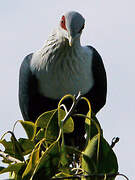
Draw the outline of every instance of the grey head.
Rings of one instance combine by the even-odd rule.
[[[68,12],[61,17],[60,25],[60,29],[62,34],[65,38],[69,40],[69,45],[73,45],[72,44],[76,38],[77,39],[81,37],[80,36],[84,27],[85,23],[85,20],[81,14],[75,11],[72,11]]]

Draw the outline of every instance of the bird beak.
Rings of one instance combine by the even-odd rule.
[[[77,36],[76,35],[74,32],[69,32],[68,35],[69,46],[71,47],[73,44]]]
[[[71,47],[73,43],[73,39],[71,35],[70,35],[68,39],[69,39],[69,46]]]

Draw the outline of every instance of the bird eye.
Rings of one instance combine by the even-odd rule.
[[[83,25],[79,31],[80,34],[84,28],[84,23]]]
[[[65,16],[62,16],[61,23],[61,27],[66,30],[67,30],[65,20]]]

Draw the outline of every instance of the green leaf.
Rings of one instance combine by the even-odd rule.
[[[105,139],[102,136],[100,146],[100,151],[99,162],[100,162],[98,167],[99,171],[99,172],[106,173],[117,173],[118,171],[118,164],[116,156],[113,150]]]
[[[67,155],[67,150],[65,145],[63,144],[65,143],[62,143],[61,150],[61,155],[60,159],[61,157],[60,161],[62,165],[63,166],[67,166],[65,165],[69,164],[69,160],[68,162],[69,159]]]
[[[91,138],[95,136],[96,134],[101,133],[99,134],[103,135],[103,133],[99,122],[97,118],[94,113],[92,113],[92,117],[91,130]],[[95,122],[95,123],[94,124],[94,122]]]
[[[27,180],[28,178],[29,180],[32,175],[32,173],[33,173],[37,163],[38,163],[39,159],[40,148],[37,148],[36,150],[35,148],[31,154],[30,159],[24,172],[22,176],[23,178],[23,180],[27,179],[25,180]]]
[[[72,118],[70,117],[66,122],[63,127],[63,132],[66,133],[70,133],[74,131],[74,122]],[[60,109],[58,111],[58,117],[59,123],[63,120],[66,114],[66,112],[64,110]]]
[[[44,137],[45,139],[45,129],[41,128],[42,129],[39,129],[35,137],[35,140],[37,140],[37,142],[43,139]]]
[[[89,141],[87,146],[84,152],[83,151],[82,162],[82,169],[83,169],[87,172],[91,174],[97,173],[101,174],[110,173],[117,173],[118,171],[118,166],[117,159],[112,149],[105,139],[101,136],[100,139],[100,144],[99,142],[99,138],[98,135],[96,135]],[[98,142],[99,144],[99,150],[98,149]],[[98,153],[98,157],[97,159],[97,155]]]
[[[34,173],[33,172],[32,180],[39,179],[49,179],[53,176],[55,175],[58,170],[58,167],[60,159],[60,155],[59,142],[56,141],[50,145],[42,155],[42,156],[39,161],[37,165],[36,166]]]
[[[0,140],[0,144],[2,144],[4,146],[5,150],[4,152],[12,156],[14,156],[13,143],[11,141],[7,141],[4,139],[2,140]],[[2,161],[3,163],[7,163],[9,164],[12,162],[6,159],[4,157]]]
[[[57,138],[59,134],[59,130],[58,119],[58,113],[56,110],[53,115],[53,117],[52,115],[48,122],[46,128],[45,134],[46,144],[51,145],[49,144],[53,144],[51,143],[54,142]]]
[[[97,161],[97,148],[98,138],[99,137],[95,136],[91,139],[91,142],[89,139],[88,144],[84,152],[83,151],[82,162],[82,169],[91,174],[94,173],[95,173],[99,170],[96,169],[98,168]]]
[[[5,147],[5,151],[4,152],[22,161],[24,161],[23,153],[23,149],[21,145],[17,140],[13,133],[11,131],[11,141],[6,141],[5,139],[1,140],[0,141],[1,144]],[[2,161],[5,163],[10,163],[10,161],[4,160]]]
[[[35,146],[34,142],[28,139],[22,138],[21,137],[18,141],[21,145],[21,146],[23,149],[23,155],[27,155],[27,154],[31,153]]]
[[[15,134],[12,134],[11,139],[12,143],[13,143],[14,157],[22,161],[24,161],[23,153],[23,149],[20,143],[19,143],[14,135]]]
[[[29,139],[32,140],[34,137],[36,133],[36,127],[34,123],[33,122],[20,120],[19,122],[20,122],[24,129]]]
[[[94,113],[93,112],[91,115],[90,110],[87,115],[87,117],[90,117],[85,119],[85,125],[86,133],[87,137],[86,135],[87,144],[89,140],[93,138],[96,134],[101,133],[102,135],[102,130],[99,122]]]
[[[17,174],[24,165],[24,163],[17,163],[15,164],[10,164],[8,167],[1,170],[0,173],[1,174],[9,172],[15,172]]]
[[[52,178],[60,178],[60,177],[64,179],[64,176],[66,178],[67,177],[71,177],[72,175],[62,172],[61,172],[57,174]]]
[[[6,168],[1,166],[0,167],[0,172],[4,169]]]
[[[46,128],[47,125],[50,120],[57,111],[57,109],[54,110],[45,112],[39,116],[37,120],[36,121],[35,125],[37,126],[35,127]]]
[[[66,173],[69,173],[70,172],[70,168],[69,168],[70,166],[73,162],[73,153],[75,156],[76,162],[79,158],[80,159],[81,154],[81,150],[80,152],[77,148],[71,146],[67,146],[63,144],[62,143],[61,150],[61,156],[60,160],[62,167],[60,168],[64,169],[65,174]]]
[[[0,140],[0,144],[2,144],[4,146],[5,150],[4,152],[12,156],[14,155],[13,144],[11,141],[7,141],[4,139],[2,140]]]

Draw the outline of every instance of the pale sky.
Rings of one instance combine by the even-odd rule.
[[[20,65],[26,55],[40,48],[48,37],[51,32],[57,25],[62,15],[69,10],[75,10],[79,12],[84,16],[86,23],[81,39],[82,45],[91,45],[95,47],[102,56],[106,68],[108,83],[108,91],[107,102],[104,108],[100,112],[98,116],[102,127],[104,131],[104,136],[110,144],[113,137],[117,136],[120,137],[120,142],[115,146],[114,150],[117,156],[119,164],[119,172],[127,175],[130,180],[134,180],[135,165],[134,164],[135,159],[134,155],[135,151],[134,137],[135,125],[135,94],[134,96],[135,86],[134,82],[135,72],[134,68],[135,64],[135,9],[134,11],[135,4],[134,0],[101,0],[103,1],[95,0],[92,1],[88,0],[78,1],[80,0],[70,0],[66,1],[58,0],[48,0],[50,1],[40,0],[36,1],[32,0],[25,0],[21,1],[15,0],[4,0],[0,2],[0,82],[0,115],[1,119],[0,132],[0,138],[4,132],[11,130],[16,120],[22,119],[18,103],[18,78]],[[19,124],[16,129],[16,133],[17,137],[24,137],[24,132]],[[5,174],[6,175],[0,175],[0,180],[6,179],[9,175]],[[116,179],[118,180],[122,180],[122,177]]]

